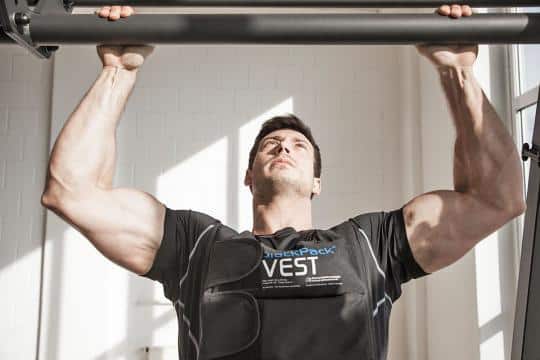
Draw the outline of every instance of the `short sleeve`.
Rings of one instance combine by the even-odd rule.
[[[401,294],[401,284],[405,283],[412,279],[423,277],[430,274],[422,269],[413,256],[406,232],[402,208],[387,212],[376,212],[359,215],[353,219],[360,224],[364,235],[367,239],[377,263],[377,266],[385,273],[385,287],[387,292],[393,301],[397,300]]]
[[[174,301],[177,297],[177,286],[181,278],[187,270],[187,266],[189,261],[189,255],[199,238],[206,228],[219,221],[208,215],[200,212],[189,210],[174,210],[166,207],[163,236],[160,246],[157,252],[152,265],[149,271],[141,276],[146,277],[161,282],[164,287],[165,296],[169,299]]]

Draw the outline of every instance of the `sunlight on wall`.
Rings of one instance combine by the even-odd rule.
[[[504,336],[502,327],[504,323],[501,319],[503,315],[501,270],[500,266],[502,260],[499,254],[499,245],[500,235],[497,231],[481,241],[476,245],[474,250],[476,266],[476,291],[478,322],[478,329],[481,339],[487,339],[480,343],[480,360],[505,359]],[[501,94],[497,92],[500,84],[492,80],[493,69],[498,68],[501,64],[491,62],[491,53],[498,48],[480,44],[478,56],[474,68],[474,73],[489,100],[495,104],[499,103]],[[486,13],[488,9],[477,9],[481,13]],[[493,331],[494,335],[489,335]]]
[[[177,209],[193,209],[207,214],[221,220],[226,218],[227,177],[229,177],[227,160],[228,152],[228,137],[223,137],[199,151],[164,173],[157,180],[156,197],[170,208]]]
[[[491,69],[492,65],[490,61],[489,45],[479,45],[479,50],[478,57],[476,61],[473,69],[475,77],[477,78],[485,92],[488,98],[492,99]]]
[[[227,194],[227,180],[230,176],[228,160],[228,137],[223,137],[195,153],[159,176],[156,182],[156,197],[168,207],[174,209],[191,209],[202,212],[222,221],[227,218],[227,206],[226,202]],[[157,346],[176,343],[177,331],[177,323],[173,306],[163,301],[163,286],[156,281],[153,288],[152,319],[160,319],[152,331],[153,345]]]
[[[476,273],[476,281],[478,321],[478,326],[481,333],[484,326],[502,314],[501,293],[501,284],[499,262],[500,262],[498,240],[499,242],[498,232],[495,232],[476,245],[475,249]],[[480,359],[485,360],[504,359],[504,342],[502,329],[492,336],[480,344]]]
[[[164,303],[162,301],[156,302],[151,307],[153,321],[151,325],[153,327],[152,332],[152,340],[151,342],[152,346],[161,347],[169,346],[172,344],[176,344],[178,337],[178,327],[176,315],[174,308],[171,302]],[[155,287],[160,294],[160,298],[163,299],[163,287],[159,283],[159,287]],[[178,356],[177,352],[175,356]]]
[[[17,321],[21,321],[16,316],[17,312],[15,310],[16,306],[27,305],[31,299],[21,299],[19,295],[24,292],[23,289],[29,286],[29,282],[27,278],[30,274],[28,269],[32,269],[33,265],[40,262],[41,254],[41,249],[37,247],[31,251],[17,257],[16,261],[11,262],[0,269],[0,286],[3,290],[0,296],[0,308],[4,309],[2,321],[2,326],[0,326],[0,336],[5,339],[9,339],[13,335],[13,331],[17,329]],[[12,349],[11,345],[7,343],[4,348],[0,350],[0,358],[3,359],[10,355],[7,351]],[[11,241],[6,238],[2,239],[0,237],[0,241]],[[26,277],[22,278],[21,274],[26,274]],[[12,350],[16,351],[16,347]]]
[[[487,340],[483,342],[480,346],[480,360],[504,360],[504,349],[503,334],[501,330],[493,336]]]
[[[478,322],[478,326],[481,327],[501,313],[502,308],[501,304],[499,258],[498,237],[496,232],[477,244],[475,248],[477,294]]]
[[[239,161],[238,174],[238,217],[239,231],[251,230],[253,221],[252,216],[252,196],[249,188],[243,184],[249,158],[249,152],[254,142],[256,136],[263,122],[274,116],[290,112],[293,113],[293,97],[289,98],[278,104],[272,108],[258,116],[246,122],[238,131],[239,136],[238,157]]]
[[[105,300],[107,300],[105,313],[106,319],[97,320],[98,324],[103,322],[106,327],[107,337],[105,347],[99,350],[115,348],[116,344],[123,343],[129,336],[129,330],[126,324],[131,320],[127,318],[132,315],[126,310],[130,308],[128,304],[133,300],[129,298],[130,290],[130,282],[129,277],[134,275],[130,273],[123,268],[112,264],[101,255],[98,251],[94,251],[100,262],[100,267],[102,267],[102,273],[105,278],[101,280],[106,283],[106,293]],[[118,356],[119,360],[126,355],[120,354]],[[93,329],[99,329],[99,325]]]
[[[127,273],[123,268],[114,265],[103,257],[85,237],[72,227],[61,224],[65,227],[61,239],[54,239],[54,247],[60,246],[63,250],[53,250],[54,262],[49,286],[53,286],[49,292],[52,300],[60,311],[50,319],[49,325],[53,327],[46,330],[46,336],[53,336],[47,342],[62,341],[62,345],[58,349],[57,358],[72,358],[80,354],[87,354],[93,358],[101,356],[104,349],[108,349],[123,341],[127,337],[126,325],[127,321],[126,312],[118,309],[125,309],[128,286]],[[97,329],[107,336],[92,336]],[[84,335],[87,340],[81,341],[76,337]],[[76,316],[64,316],[67,314],[76,314]]]
[[[30,266],[33,261],[41,256],[41,250],[38,248],[36,248],[31,251],[17,257],[16,261],[13,261],[7,264],[2,268],[0,270],[0,284],[2,284],[2,281],[6,281],[9,279],[13,279],[17,273],[20,273],[22,268],[26,268]],[[0,304],[2,304],[5,299],[5,296],[0,296]],[[0,237],[0,241],[8,241],[8,239],[1,239]],[[11,304],[5,303],[6,306],[11,306]],[[7,286],[3,288],[5,290]]]

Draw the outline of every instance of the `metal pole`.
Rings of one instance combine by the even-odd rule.
[[[540,6],[538,0],[457,0],[449,2],[448,0],[338,0],[334,1],[328,0],[285,0],[281,1],[277,0],[117,0],[113,1],[101,0],[74,0],[74,6],[86,6],[95,7],[107,5],[121,5],[166,7],[171,6],[195,6],[199,7],[208,6],[219,6],[232,7],[236,6],[257,7],[265,6],[274,7],[367,7],[381,8],[384,7],[405,8],[420,7],[435,8],[449,3],[456,4],[469,5],[472,7],[513,7]]]
[[[228,15],[136,15],[113,22],[91,15],[34,15],[29,26],[30,36],[36,45],[87,44],[189,44],[349,44],[388,44],[443,43],[447,44],[466,43],[540,43],[540,14],[481,14],[457,20],[433,14],[312,14]]]

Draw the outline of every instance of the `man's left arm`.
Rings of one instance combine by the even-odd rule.
[[[478,52],[478,45],[470,46],[417,46],[419,52],[430,60],[437,68],[442,86],[448,102],[456,130],[456,138],[454,152],[454,190],[441,190],[429,192],[414,198],[403,207],[403,214],[407,235],[413,255],[420,266],[427,272],[431,273],[452,264],[463,256],[480,241],[512,219],[523,213],[526,207],[522,183],[521,161],[513,140],[474,76],[472,67]],[[470,8],[453,5],[452,8],[439,7],[438,14],[456,17],[469,16]]]

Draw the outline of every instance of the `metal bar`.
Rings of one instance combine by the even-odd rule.
[[[511,360],[536,360],[540,351],[540,343],[537,338],[540,331],[540,289],[538,285],[540,280],[540,247],[536,246],[540,238],[540,199],[539,195],[540,189],[540,164],[531,158],[527,198],[527,206],[521,250],[521,256],[515,312]],[[538,99],[532,144],[533,149],[540,149],[540,96]]]
[[[513,104],[513,110],[514,112],[518,112],[536,103],[539,96],[539,91],[540,87],[538,86],[532,89],[531,89],[515,98],[515,100]]]
[[[397,44],[438,43],[445,44],[468,43],[504,44],[515,43],[540,43],[540,14],[481,14],[457,20],[434,14],[296,14],[248,15],[137,15],[111,22],[93,15],[33,15],[29,29],[34,44],[45,45],[82,44],[187,44],[335,44]]]
[[[224,6],[228,7],[239,6],[259,7],[260,6],[292,7],[296,6],[309,7],[361,7],[386,8],[391,7],[398,8],[425,7],[430,8],[448,4],[449,0],[338,0],[334,1],[328,0],[222,0],[116,0],[112,1],[102,0],[74,0],[74,6],[88,6],[95,7],[109,5],[155,6],[157,7],[182,6]],[[540,6],[537,0],[456,0],[449,3],[456,4],[469,5],[473,7],[515,7]]]

